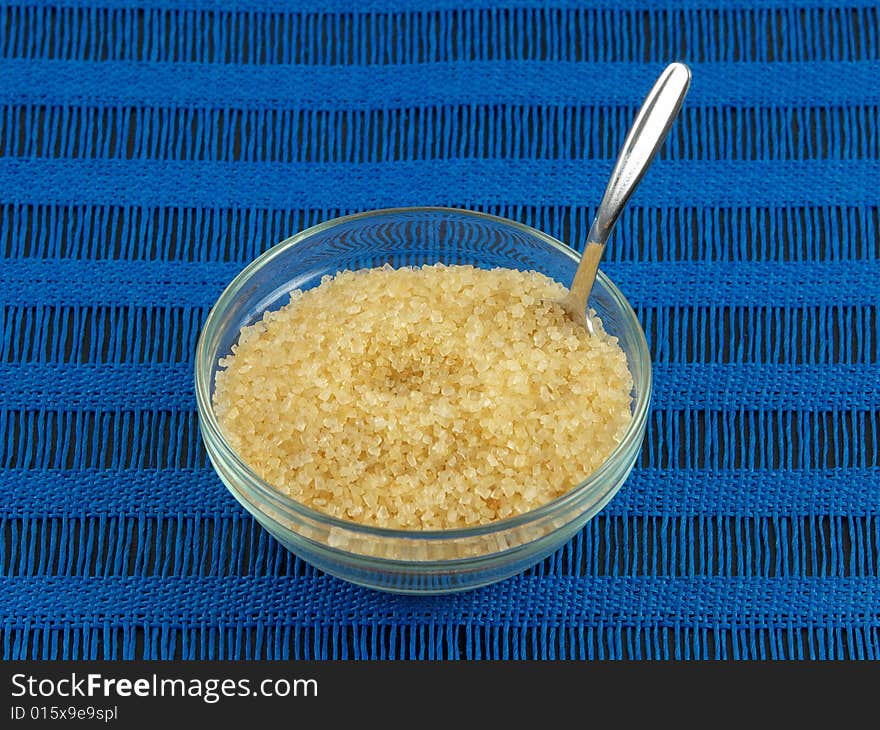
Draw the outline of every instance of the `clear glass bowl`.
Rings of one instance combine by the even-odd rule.
[[[214,468],[235,498],[288,549],[320,569],[351,582],[382,590],[403,593],[440,593],[475,588],[521,572],[562,546],[615,495],[630,473],[642,444],[651,396],[651,364],[645,336],[633,310],[616,286],[600,272],[589,301],[610,333],[618,337],[634,379],[632,423],[623,440],[596,472],[563,496],[528,513],[474,528],[425,531],[382,529],[330,517],[293,500],[266,483],[239,458],[224,437],[211,406],[218,360],[229,353],[242,327],[260,319],[264,311],[287,304],[291,290],[316,287],[323,276],[345,269],[442,263],[537,270],[568,286],[578,263],[578,255],[567,246],[530,227],[501,218],[463,210],[439,208],[402,208],[373,211],[331,220],[304,231],[274,246],[246,267],[223,292],[209,314],[198,342],[195,364],[195,383],[202,437]]]

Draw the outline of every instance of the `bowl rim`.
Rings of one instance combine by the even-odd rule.
[[[213,445],[255,492],[268,501],[325,526],[385,539],[430,540],[464,539],[485,536],[526,525],[551,515],[595,492],[601,502],[605,477],[633,447],[633,441],[643,438],[643,426],[650,410],[653,382],[650,353],[644,331],[632,306],[617,286],[600,269],[596,276],[620,310],[635,326],[636,353],[644,371],[643,397],[638,400],[629,426],[623,437],[602,464],[585,479],[558,497],[532,510],[484,524],[459,528],[421,530],[380,527],[335,517],[291,498],[264,480],[243,461],[225,438],[211,404],[210,378],[216,363],[208,362],[207,343],[220,317],[255,273],[270,264],[277,257],[308,238],[334,227],[354,221],[386,215],[422,213],[444,213],[483,219],[508,226],[538,238],[577,264],[581,257],[574,249],[536,228],[507,218],[464,208],[437,206],[406,206],[374,209],[332,218],[304,229],[273,245],[245,266],[224,289],[211,308],[200,331],[194,360],[195,390],[200,428]]]

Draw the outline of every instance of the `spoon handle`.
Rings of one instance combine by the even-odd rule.
[[[690,83],[691,75],[688,67],[680,63],[672,63],[665,69],[652,88],[637,115],[621,149],[603,197],[592,224],[582,258],[574,277],[568,298],[572,309],[582,313],[586,312],[587,302],[605,246],[621,212],[662,144],[682,104]]]

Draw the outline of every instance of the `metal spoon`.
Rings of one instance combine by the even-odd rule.
[[[681,106],[690,84],[691,75],[688,67],[680,63],[671,63],[663,72],[651,90],[638,113],[619,153],[617,161],[588,235],[587,243],[568,294],[560,303],[571,318],[594,334],[593,324],[586,313],[588,300],[606,244],[622,210],[656,154]]]

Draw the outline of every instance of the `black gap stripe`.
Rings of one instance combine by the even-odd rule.
[[[103,468],[144,469],[178,468],[185,469],[204,467],[208,462],[201,442],[196,412],[128,411],[17,411],[0,410],[0,433],[3,439],[0,449],[0,468],[51,469]]]
[[[524,572],[527,576],[636,577],[640,576],[773,578],[778,577],[839,578],[880,576],[880,516],[870,515],[687,516],[599,515],[560,550]],[[319,572],[284,548],[243,511],[240,517],[215,517],[210,515],[66,517],[62,518],[8,517],[0,521],[4,550],[0,558],[0,574],[6,577],[47,576],[151,576],[175,577],[269,576],[299,577],[315,575]]]
[[[93,363],[180,363],[191,361],[202,325],[207,315],[207,307],[189,306],[156,308],[127,306],[72,306],[27,305],[0,307],[0,362]]]
[[[242,510],[239,517],[190,516],[92,517],[77,516],[44,519],[38,517],[4,518],[0,524],[3,534],[2,574],[8,577],[45,575],[58,576],[213,576],[282,575],[294,577],[315,574],[315,569],[286,550]]]
[[[843,410],[825,411],[745,411],[652,410],[638,464],[651,469],[775,470],[869,468],[880,466],[880,412]],[[190,469],[204,467],[208,462],[199,434],[195,411],[24,411],[0,409],[0,468],[17,469]]]
[[[0,156],[102,159],[148,159],[267,162],[360,162],[476,158],[523,159],[615,159],[636,112],[635,107],[470,105],[369,110],[238,109],[234,108],[125,107],[0,105]],[[846,107],[760,108],[684,108],[659,153],[659,159],[708,160],[724,159],[741,160],[860,159],[880,156],[880,108],[871,105]]]
[[[657,620],[640,628],[608,622],[575,626],[544,627],[479,620],[452,623],[424,622],[390,623],[376,619],[364,622],[305,625],[293,620],[276,625],[222,627],[153,625],[128,626],[123,628],[83,626],[68,622],[30,622],[27,628],[11,627],[0,629],[0,642],[5,660],[41,659],[244,660],[355,660],[359,659],[404,660],[450,659],[547,660],[676,659],[788,660],[793,659],[850,660],[876,659],[870,647],[876,643],[876,626],[768,626],[754,620],[710,627],[670,626]]]
[[[66,258],[183,261],[233,261],[245,264],[273,245],[319,222],[357,211],[349,209],[266,209],[23,204],[8,203],[0,205],[0,256],[7,258]],[[716,208],[631,206],[622,214],[605,257],[609,261],[830,261],[880,258],[880,206],[823,206]],[[525,206],[485,205],[474,209],[528,224],[578,249],[586,238],[596,206]]]
[[[687,363],[862,364],[880,363],[880,307],[805,305],[797,308],[764,306],[760,307],[672,306],[635,308],[646,335],[653,363]],[[8,305],[0,308],[0,363],[191,363],[208,306],[182,305],[178,307]]]
[[[6,57],[103,61],[116,60],[253,64],[391,64],[478,60],[555,60],[601,62],[659,63],[678,57],[695,62],[851,61],[877,59],[880,46],[880,16],[877,8],[685,9],[459,9],[446,11],[313,13],[114,8],[65,8],[5,6],[0,14],[0,53]]]

